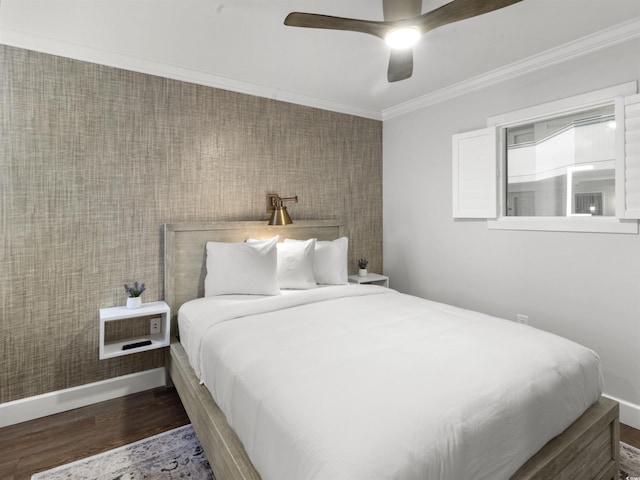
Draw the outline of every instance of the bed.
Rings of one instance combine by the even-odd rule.
[[[500,428],[487,420],[493,418],[495,414],[479,415],[469,415],[468,412],[483,412],[496,402],[491,400],[491,395],[499,394],[499,389],[487,394],[488,403],[472,403],[468,410],[465,416],[478,416],[479,421],[466,428],[464,435],[458,432],[452,434],[450,430],[458,428],[455,415],[448,406],[450,402],[441,397],[444,387],[440,386],[432,392],[411,392],[411,396],[403,393],[402,398],[415,398],[417,403],[433,406],[424,409],[438,417],[448,418],[445,425],[448,430],[438,430],[438,425],[431,429],[431,437],[419,438],[419,451],[410,450],[412,457],[423,457],[421,450],[431,450],[430,456],[424,455],[430,466],[417,467],[415,461],[410,461],[407,468],[418,471],[423,468],[421,473],[400,473],[397,464],[390,464],[387,457],[396,458],[406,454],[392,448],[395,444],[375,444],[375,432],[368,432],[363,439],[355,440],[345,437],[346,445],[356,442],[374,442],[363,450],[380,451],[376,456],[384,460],[381,466],[372,466],[377,477],[360,469],[365,462],[354,453],[347,455],[354,465],[343,465],[344,459],[335,460],[334,452],[328,456],[327,465],[334,462],[324,473],[315,473],[314,468],[309,467],[309,462],[298,462],[297,454],[290,454],[299,447],[290,438],[303,439],[302,444],[310,443],[305,436],[313,422],[304,419],[305,414],[311,414],[317,418],[322,418],[322,424],[328,435],[334,434],[336,449],[340,451],[340,438],[346,434],[341,428],[345,418],[354,424],[359,424],[355,419],[361,412],[354,412],[351,418],[332,414],[334,408],[328,408],[340,387],[339,381],[335,391],[313,392],[313,384],[303,388],[296,388],[299,379],[309,377],[310,373],[297,366],[298,370],[286,374],[302,376],[278,389],[286,401],[296,400],[294,406],[301,403],[305,408],[291,408],[291,403],[286,410],[293,412],[290,420],[274,422],[267,416],[258,421],[256,405],[250,403],[253,392],[262,392],[263,396],[253,400],[259,403],[269,396],[274,396],[270,386],[261,381],[266,371],[283,369],[282,358],[272,364],[265,363],[256,370],[247,372],[241,381],[230,380],[235,397],[226,394],[223,384],[217,392],[215,383],[225,384],[226,372],[235,368],[224,363],[221,358],[239,355],[243,348],[224,348],[233,342],[250,346],[248,352],[275,345],[280,349],[282,336],[268,337],[273,329],[269,327],[260,333],[261,342],[253,343],[248,339],[238,340],[238,335],[246,335],[246,331],[257,332],[271,321],[286,322],[277,326],[286,329],[288,342],[298,342],[297,346],[289,344],[290,351],[295,350],[303,356],[291,363],[304,366],[306,352],[299,347],[309,341],[309,331],[313,332],[313,340],[325,334],[317,324],[318,320],[313,320],[313,304],[322,305],[321,309],[328,313],[342,331],[355,329],[357,336],[338,337],[330,343],[317,347],[326,349],[328,345],[338,345],[342,342],[357,342],[364,332],[370,337],[390,329],[377,314],[385,309],[405,312],[404,325],[412,324],[411,318],[415,317],[413,299],[380,287],[347,286],[318,289],[270,298],[267,302],[252,302],[269,304],[264,312],[262,305],[258,310],[252,305],[241,315],[230,314],[230,318],[239,318],[243,321],[230,321],[221,317],[219,330],[214,336],[220,344],[217,350],[225,354],[212,353],[202,354],[202,359],[210,355],[212,368],[207,372],[202,372],[202,365],[194,365],[193,345],[189,345],[188,353],[180,342],[174,338],[167,356],[167,367],[169,375],[179,394],[210,461],[218,480],[237,479],[260,479],[259,469],[268,478],[340,478],[339,474],[334,473],[344,466],[345,478],[355,478],[356,473],[364,478],[475,478],[476,467],[478,478],[487,478],[487,463],[500,463],[506,461],[487,450],[489,441],[498,437],[491,433]],[[618,448],[618,404],[604,397],[594,397],[594,387],[585,388],[582,401],[583,406],[573,405],[567,414],[575,417],[551,438],[546,438],[542,444],[539,437],[531,435],[528,448],[536,448],[517,462],[517,471],[508,477],[514,479],[551,479],[576,478],[608,480],[617,478]],[[333,240],[343,236],[343,228],[335,222],[329,221],[300,222],[284,227],[270,227],[261,222],[232,222],[201,224],[165,224],[165,297],[171,308],[172,316],[172,333],[177,333],[177,312],[186,303],[183,313],[191,310],[191,316],[202,316],[198,308],[211,308],[202,304],[209,302],[210,297],[203,299],[205,291],[206,263],[205,249],[207,242],[242,242],[247,238],[267,238],[278,234],[281,238]],[[360,427],[366,430],[367,425],[378,426],[386,432],[394,429],[395,424],[403,423],[411,429],[411,421],[398,421],[398,416],[389,402],[389,395],[371,394],[378,391],[385,393],[376,382],[378,378],[362,378],[359,384],[367,386],[359,393],[365,396],[355,400],[356,404],[363,403],[362,398],[371,398],[367,403],[378,405],[372,412],[372,421],[367,423],[360,419]],[[428,307],[438,314],[457,317],[457,328],[477,329],[494,323],[503,331],[501,324],[507,323],[505,335],[516,335],[504,339],[510,345],[514,344],[519,334],[518,330],[527,327],[428,301]],[[461,450],[467,453],[466,461],[459,462],[454,455],[446,465],[434,466],[435,470],[429,470],[434,462],[433,458],[448,458],[448,451],[452,449],[451,437],[460,439]],[[360,319],[360,323],[353,324],[350,319],[339,318],[342,311],[348,312],[351,303],[358,309],[370,307],[366,322]],[[205,334],[193,328],[189,334],[186,330],[182,341],[193,344]],[[303,429],[290,433],[287,429],[274,433],[272,429],[288,422],[297,425],[303,423]],[[321,406],[311,406],[310,399],[317,397],[319,393],[326,394],[326,411],[318,410]],[[454,354],[443,346],[440,354],[449,369],[449,363],[463,356]],[[458,398],[468,397],[473,398],[483,395],[469,395],[469,390],[449,382],[446,389],[460,388]],[[348,350],[337,347],[327,357],[331,359],[339,358]],[[593,382],[593,364],[581,373],[587,377],[585,384]],[[285,305],[288,312],[297,312],[294,317],[287,319],[277,310]],[[384,369],[390,362],[390,357],[379,355],[379,368]],[[473,375],[468,380],[471,389],[481,389],[483,382],[472,385],[478,375]],[[445,336],[447,345],[456,342],[464,342],[463,337]],[[518,423],[521,416],[516,409],[507,418],[514,423]],[[538,387],[532,387],[531,391],[516,396],[532,399]],[[482,465],[467,467],[470,462],[478,458],[486,460]],[[326,365],[321,368],[333,380],[335,374]],[[355,360],[342,358],[341,368],[352,364]],[[406,387],[399,384],[388,390],[401,392]],[[547,423],[567,422],[566,418],[556,419],[552,417]],[[303,318],[310,323],[298,328],[300,324],[295,318]],[[227,311],[227,305],[213,307],[216,312]],[[508,436],[502,439],[502,449],[511,442]],[[437,346],[429,348],[429,354],[438,355]],[[216,392],[220,405],[215,402],[209,388]],[[550,404],[565,405],[557,399],[563,399],[562,394]],[[570,398],[581,397],[581,392],[571,392]],[[541,408],[541,402],[533,401],[534,405],[527,408]],[[412,361],[401,366],[401,371],[405,371]],[[245,410],[236,410],[238,404],[247,406]],[[419,308],[424,308],[422,299],[414,299],[420,304]],[[531,429],[536,431],[536,425],[529,420]],[[461,351],[465,345],[460,343],[455,347]],[[522,420],[520,429],[526,428],[526,421]],[[382,474],[383,468],[395,473]],[[409,340],[397,338],[397,342],[404,343]],[[490,347],[492,341],[489,337],[486,345]],[[291,467],[283,467],[283,463],[291,463]],[[342,386],[346,389],[353,384],[349,383]],[[255,446],[270,446],[266,450]],[[415,344],[413,346],[413,355],[417,352]],[[502,368],[496,363],[491,368]],[[403,403],[403,409],[412,408]],[[443,411],[438,411],[439,405],[443,405]],[[312,432],[309,437],[314,438],[316,433]],[[545,423],[541,416],[538,423]],[[518,350],[515,346],[511,356]],[[244,438],[244,445],[238,435]],[[560,366],[565,362],[560,358]],[[283,460],[277,455],[285,455]],[[422,335],[419,331],[413,336]],[[297,328],[297,334],[291,333]],[[493,378],[502,378],[499,374]],[[226,410],[224,414],[219,406]],[[333,467],[334,474],[329,473]],[[460,469],[463,463],[466,468]],[[349,326],[345,329],[347,320]],[[240,333],[233,331],[237,328]],[[438,448],[431,447],[439,444]],[[507,365],[506,370],[512,368]]]

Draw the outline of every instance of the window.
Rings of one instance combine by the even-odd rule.
[[[632,82],[594,92],[489,118],[488,128],[453,136],[453,217],[458,218],[487,218],[489,228],[508,229],[638,233],[638,223],[635,219],[640,218],[640,95],[635,95],[636,83]]]
[[[593,108],[570,114],[553,117],[522,125],[506,128],[506,216],[539,216],[546,217],[567,216],[615,216],[615,146],[616,134],[615,109],[613,103],[604,106]]]

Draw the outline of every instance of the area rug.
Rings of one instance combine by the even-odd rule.
[[[640,480],[640,450],[627,444],[620,442],[620,467],[619,476],[620,480]]]
[[[142,440],[134,443],[40,473],[33,475],[31,480],[113,480],[174,479],[215,480],[208,461],[191,425],[187,425]]]
[[[208,461],[191,425],[186,425],[116,449],[33,475],[31,480],[113,480],[174,479],[215,480]],[[620,480],[640,480],[640,450],[620,441]]]

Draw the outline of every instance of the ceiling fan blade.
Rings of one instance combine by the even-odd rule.
[[[285,19],[284,24],[288,26],[351,31],[369,34],[379,37],[383,39],[390,28],[390,26],[384,22],[354,19],[317,14],[297,12],[291,12]]]
[[[451,2],[424,14],[417,18],[415,24],[423,33],[436,28],[440,26],[470,18],[487,13],[518,3],[523,0],[453,0]]]
[[[385,21],[392,21],[411,18],[419,16],[422,12],[422,0],[382,0],[383,10],[383,17]]]
[[[388,82],[394,82],[406,79],[412,76],[413,68],[413,52],[411,48],[398,50],[390,50],[390,57],[388,69]]]
[[[487,13],[518,3],[523,0],[454,0],[434,10],[421,14],[422,0],[382,0],[384,21],[373,21],[299,12],[292,12],[285,19],[284,24],[288,26],[325,29],[351,31],[369,34],[384,39],[387,33],[391,30],[404,27],[413,27],[423,33],[441,26]],[[401,50],[391,49],[388,71],[388,82],[394,82],[411,77],[413,70],[413,53],[412,48]]]

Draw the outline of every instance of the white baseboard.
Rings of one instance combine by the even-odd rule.
[[[620,422],[624,424],[640,430],[640,406],[620,399],[610,395],[605,394],[605,396],[619,402],[620,410]]]
[[[166,385],[165,369],[163,367],[113,378],[97,382],[4,403],[0,403],[0,428],[73,409],[130,394]]]

